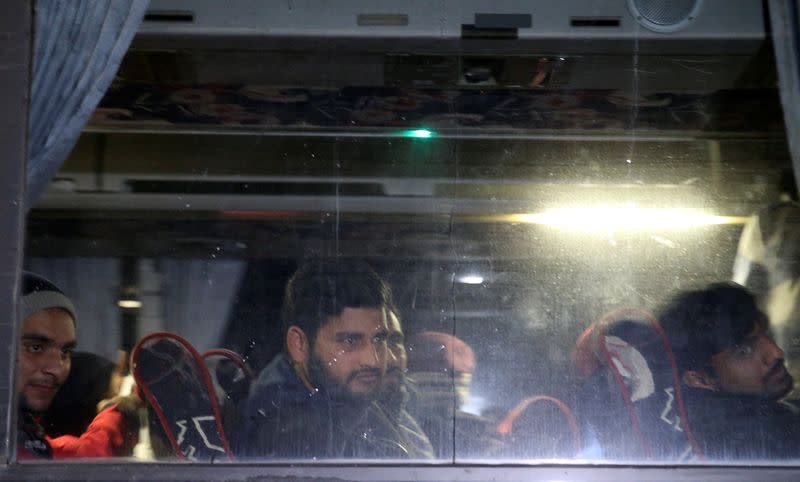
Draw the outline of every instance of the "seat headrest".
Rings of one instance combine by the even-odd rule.
[[[686,453],[688,443],[693,453],[702,456],[691,434],[683,407],[678,371],[669,341],[657,320],[646,311],[635,309],[625,309],[611,312],[589,326],[577,339],[572,361],[587,379],[587,390],[597,391],[598,383],[607,383],[612,391],[615,386],[627,411],[630,424],[639,446],[640,454],[646,457],[667,458]]]
[[[626,370],[629,371],[635,368],[642,370],[646,369],[657,376],[662,375],[671,375],[671,364],[664,346],[668,343],[656,319],[646,311],[634,309],[625,309],[611,312],[592,324],[578,337],[572,357],[573,363],[586,378],[590,376],[601,366],[609,364],[611,351],[617,354],[620,363],[629,365]]]

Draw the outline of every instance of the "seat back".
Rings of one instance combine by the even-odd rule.
[[[235,433],[242,429],[241,422],[242,417],[240,412],[249,394],[250,387],[254,378],[252,370],[243,358],[233,351],[226,349],[212,349],[203,353],[202,357],[213,382],[218,402],[221,410],[223,426],[227,433]]]
[[[232,460],[233,456],[223,429],[220,410],[212,380],[201,357],[188,341],[173,333],[159,332],[146,336],[139,341],[132,352],[133,375],[151,413],[157,418],[161,431],[176,457],[193,461],[210,462],[221,459]]]
[[[582,448],[580,431],[577,420],[572,411],[566,403],[556,398],[545,395],[537,395],[525,399],[506,414],[497,426],[497,430],[507,447],[506,453],[512,457],[537,458],[573,458]]]
[[[599,439],[606,459],[631,460],[682,460],[694,457],[702,458],[702,454],[691,432],[684,408],[679,375],[670,344],[663,330],[655,318],[646,311],[631,308],[610,312],[587,328],[577,341],[573,360],[585,378],[581,391],[581,414],[588,432]]]
[[[225,405],[232,402],[235,406],[247,396],[253,379],[253,371],[246,362],[239,354],[227,349],[211,349],[202,354],[203,361],[213,382],[219,405]]]

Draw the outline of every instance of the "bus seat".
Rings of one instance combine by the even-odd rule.
[[[506,414],[497,426],[497,431],[507,445],[506,453],[513,457],[558,459],[575,457],[581,450],[581,435],[576,417],[566,403],[554,397],[543,395],[537,395],[525,399]]]
[[[158,424],[151,418],[151,427],[160,429],[150,435],[163,436],[167,441],[153,441],[153,447],[171,448],[172,455],[180,459],[202,462],[212,462],[216,460],[233,460],[233,456],[223,429],[220,410],[212,380],[200,355],[189,342],[174,333],[158,332],[146,336],[139,341],[132,352],[133,374],[139,390],[148,406],[148,413],[155,416]]]
[[[703,457],[687,422],[683,403],[679,376],[670,344],[660,325],[653,316],[642,310],[627,308],[609,313],[588,327],[578,338],[572,360],[584,378],[579,396],[580,412],[585,438],[591,437],[599,442],[605,460],[684,460]]]
[[[250,386],[254,378],[252,370],[245,360],[238,354],[229,349],[210,349],[201,355],[214,385],[215,391],[222,415],[223,426],[227,433],[232,433],[239,428],[239,407],[248,397]]]

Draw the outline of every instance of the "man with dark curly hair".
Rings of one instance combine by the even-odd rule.
[[[380,458],[408,458],[409,452],[397,427],[376,404],[383,386],[389,352],[387,344],[389,314],[394,307],[389,286],[364,261],[339,259],[329,260],[316,259],[304,263],[289,280],[285,292],[282,311],[284,350],[263,369],[254,383],[242,412],[242,429],[234,436],[234,449],[238,457],[275,458],[367,459]]]
[[[793,380],[786,368],[783,351],[773,340],[767,317],[758,307],[754,296],[744,288],[734,283],[715,283],[703,289],[678,293],[662,311],[659,318],[671,342],[682,382],[689,426],[705,456],[712,460],[770,460],[800,457],[800,420],[794,407],[780,400],[793,389]]]

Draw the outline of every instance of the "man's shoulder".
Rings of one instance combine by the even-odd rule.
[[[800,422],[800,406],[798,406],[798,400],[781,400],[774,403],[774,408],[775,412],[791,420],[792,419],[796,421]]]
[[[688,409],[689,424],[706,457],[712,460],[749,460],[758,459],[767,460],[793,458],[800,456],[800,450],[795,442],[800,434],[800,414],[794,406],[785,402],[759,400],[753,398],[694,389],[686,391],[685,401]]]
[[[312,406],[312,398],[304,384],[283,354],[279,354],[261,371],[251,387],[249,395],[242,409],[242,429],[233,436],[236,455],[240,457],[272,458],[277,457],[303,457],[316,454],[319,450],[315,437],[328,432],[320,427],[323,414]]]
[[[248,399],[248,405],[257,404],[264,404],[275,405],[279,403],[300,403],[308,398],[308,390],[294,370],[288,360],[283,354],[279,354],[261,371],[251,387]]]

